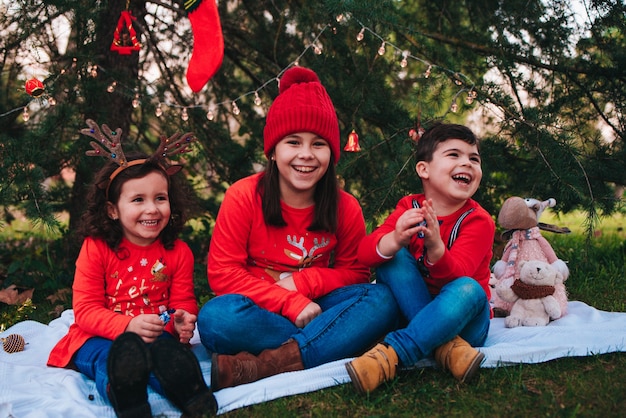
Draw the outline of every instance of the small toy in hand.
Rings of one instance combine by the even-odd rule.
[[[8,353],[12,353],[19,352],[24,350],[26,344],[24,339],[21,335],[17,334],[10,334],[5,338],[1,338],[3,349]]]
[[[416,199],[414,199],[413,198],[412,203],[413,208],[420,208],[420,206]],[[427,226],[427,224],[425,220],[423,220],[414,226]],[[425,232],[422,231],[418,232],[418,238],[424,238],[424,233]]]
[[[171,320],[171,315],[177,310],[173,309],[168,309],[164,306],[160,306],[159,309],[160,313],[159,316],[162,321],[166,324]]]

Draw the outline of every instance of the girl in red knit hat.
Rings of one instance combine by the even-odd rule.
[[[238,181],[227,190],[218,214],[210,245],[208,261],[208,282],[218,296],[205,304],[198,315],[198,328],[203,344],[212,355],[211,385],[213,390],[239,385],[280,373],[308,368],[361,353],[394,327],[398,312],[397,306],[387,287],[370,283],[370,270],[357,261],[357,248],[366,231],[362,211],[356,199],[338,187],[335,170],[340,151],[339,129],[336,113],[331,100],[315,73],[309,69],[295,67],[286,71],[280,81],[279,94],[269,110],[264,131],[264,152],[268,159],[266,170]]]

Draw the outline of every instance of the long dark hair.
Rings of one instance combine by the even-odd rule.
[[[333,233],[337,230],[339,191],[334,164],[330,163],[325,175],[320,179],[315,188],[314,197],[315,206],[314,219],[307,229],[311,231],[325,231]],[[261,197],[264,220],[267,225],[279,227],[286,226],[282,213],[280,202],[279,171],[274,160],[268,160],[265,171],[262,174],[257,187],[257,191]]]
[[[181,178],[182,174],[168,175],[164,166],[165,162],[148,158],[145,154],[136,152],[126,153],[127,160],[147,159],[144,163],[128,167],[119,173],[109,185],[109,176],[120,166],[115,162],[109,161],[96,174],[87,198],[87,207],[81,218],[78,233],[83,239],[88,236],[105,240],[108,246],[116,252],[123,237],[123,230],[120,222],[110,218],[107,209],[107,202],[114,204],[118,202],[122,186],[127,180],[141,178],[153,172],[161,173],[168,180],[168,191],[171,214],[169,222],[159,236],[165,248],[169,249],[173,248],[174,242],[182,230],[189,216],[190,211],[194,204],[188,184]],[[106,191],[108,185],[108,200]]]

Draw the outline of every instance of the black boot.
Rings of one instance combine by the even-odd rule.
[[[197,358],[188,347],[173,339],[158,339],[150,348],[153,365],[153,371],[160,383],[167,397],[171,401],[184,413],[182,417],[199,417],[214,416],[218,409],[216,400],[212,392],[207,386],[204,380]]]
[[[152,413],[148,402],[147,387],[151,367],[150,356],[145,343],[137,334],[127,331],[114,340],[109,353],[107,364],[109,383],[107,390],[109,399],[118,417],[123,418],[152,418]]]

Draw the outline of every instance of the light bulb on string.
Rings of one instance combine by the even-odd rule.
[[[426,70],[424,74],[425,79],[426,78],[429,78],[431,74],[432,66],[433,65],[429,65]]]
[[[187,107],[183,108],[181,114],[181,118],[183,121],[187,121],[189,118],[188,112],[187,111]]]
[[[254,103],[256,106],[260,106],[262,102],[262,101],[258,93],[258,91],[255,91],[254,96]]]
[[[357,33],[356,39],[358,42],[362,41],[364,38],[364,34],[365,28],[363,27],[358,34]]]
[[[454,76],[454,80],[455,84],[460,86],[461,85],[463,84],[458,73],[455,73]]]
[[[235,101],[233,101],[232,104],[232,111],[234,115],[238,115],[240,114],[240,110],[237,105]]]
[[[406,68],[408,64],[408,60],[407,58],[409,54],[409,51],[405,50],[402,54],[402,59],[400,65],[402,68]]]
[[[318,45],[314,44],[313,46],[313,50],[315,54],[316,55],[320,55],[322,54],[322,50]]]
[[[26,122],[30,119],[30,116],[27,105],[23,108],[22,117],[23,121]]]
[[[55,106],[57,103],[56,99],[54,97],[50,96],[48,98],[48,105],[51,106]]]
[[[383,41],[377,52],[378,52],[378,55],[383,56],[385,53],[385,45],[386,45],[385,41]]]
[[[113,93],[115,91],[117,83],[114,80],[107,88],[107,92],[109,93]]]
[[[98,67],[97,65],[93,65],[90,70],[90,75],[92,78],[96,78],[98,75]]]
[[[209,109],[206,116],[209,121],[213,121],[215,117],[215,115],[212,109]]]
[[[477,92],[473,89],[469,91],[465,100],[467,104],[472,104],[474,100],[475,100],[477,96]]]
[[[157,118],[162,116],[163,112],[161,105],[161,103],[158,103],[156,108],[155,111],[155,115]]]
[[[450,111],[454,113],[456,113],[458,110],[458,105],[455,99],[451,105],[450,107]]]
[[[139,99],[139,95],[140,94],[136,93],[132,101],[132,106],[133,108],[137,108],[138,107],[140,103]]]

